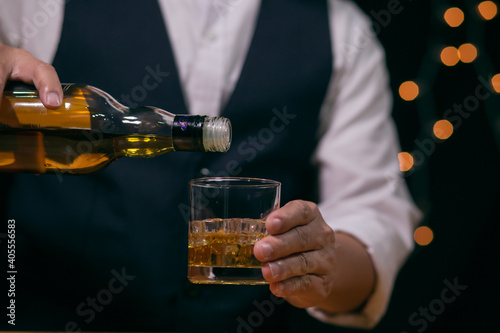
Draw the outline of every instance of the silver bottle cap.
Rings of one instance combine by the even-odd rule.
[[[226,118],[220,117],[206,117],[203,128],[203,144],[205,151],[210,152],[225,152],[229,150],[231,144],[232,136],[232,132],[231,125],[230,121]]]

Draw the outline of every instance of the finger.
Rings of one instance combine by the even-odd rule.
[[[259,261],[266,262],[272,261],[298,253],[325,248],[333,248],[335,241],[335,236],[334,231],[324,222],[322,223],[311,223],[296,227],[282,234],[268,236],[258,241],[254,247],[254,255]]]
[[[10,74],[6,79],[23,81],[24,83],[34,84],[39,92],[41,100],[45,107],[52,109],[58,109],[62,104],[63,92],[59,78],[53,66],[37,59],[25,50],[10,48],[6,54],[14,59],[10,69]]]
[[[303,276],[291,278],[280,282],[270,284],[270,290],[275,296],[284,298],[289,302],[295,306],[304,308],[312,306],[316,304],[317,300],[326,298],[331,292],[333,285],[333,279],[327,279],[321,276],[315,275],[303,275]]]
[[[304,225],[308,223],[313,219],[314,219],[318,211],[316,205],[313,203],[300,200],[295,200],[288,203],[282,207],[272,212],[266,219],[266,230],[272,235],[281,234],[299,225]]]
[[[290,256],[289,257],[266,263],[262,266],[262,273],[265,279],[270,282],[277,282],[298,276],[311,274],[320,275],[325,275],[331,273],[332,269],[335,265],[335,256],[333,252],[325,249],[315,251],[305,252]]]
[[[314,250],[318,248],[319,243],[315,242],[314,231],[314,226],[310,225],[306,225],[304,226],[296,227],[285,233],[279,235],[266,237],[257,242],[254,246],[254,254],[257,259],[263,262],[271,261],[286,257],[296,253]]]
[[[42,103],[49,109],[56,109],[62,106],[63,93],[61,84],[57,74],[55,70],[52,66],[48,64],[42,63],[37,66],[34,72],[33,83],[39,92]]]

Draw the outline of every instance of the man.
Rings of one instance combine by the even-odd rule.
[[[173,153],[148,161],[125,159],[89,177],[64,177],[62,183],[54,176],[17,175],[7,198],[7,217],[17,219],[19,261],[27,267],[19,283],[18,312],[29,320],[18,322],[16,328],[67,330],[167,330],[208,331],[238,330],[273,331],[286,322],[286,308],[279,296],[293,306],[306,308],[313,317],[334,324],[368,328],[374,326],[385,311],[396,274],[412,247],[412,230],[419,216],[398,174],[396,135],[390,117],[390,96],[382,49],[369,30],[369,22],[349,1],[185,1],[75,1],[62,6],[53,1],[3,2],[0,17],[0,82],[19,80],[35,84],[46,107],[57,108],[63,103],[59,80],[88,83],[105,90],[125,104],[149,104],[179,113],[224,115],[233,122],[233,148],[226,154]],[[283,183],[283,207],[269,215],[266,224],[271,236],[258,242],[253,253],[264,263],[263,272],[272,293],[261,287],[195,286],[186,282],[186,216],[184,211],[188,179],[210,175],[249,176],[276,179]]]

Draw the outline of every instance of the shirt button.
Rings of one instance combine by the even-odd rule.
[[[204,176],[208,176],[212,173],[211,172],[208,168],[203,168],[200,170],[200,174]]]

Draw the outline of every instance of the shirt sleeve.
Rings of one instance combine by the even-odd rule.
[[[399,270],[413,248],[413,231],[420,218],[420,213],[413,203],[399,169],[398,159],[399,145],[394,124],[391,117],[392,101],[384,51],[371,27],[369,19],[349,1],[329,0],[334,60],[334,74],[321,113],[321,137],[315,156],[315,162],[320,166],[320,210],[325,220],[335,231],[347,233],[355,237],[364,244],[371,255],[376,272],[376,287],[363,308],[354,313],[328,314],[314,308],[307,309],[311,315],[322,321],[338,325],[361,328],[371,328],[377,324],[386,311],[395,280]]]
[[[35,57],[47,63],[52,63],[56,53],[61,33],[64,15],[64,1],[42,1],[32,0],[14,1],[0,0],[0,43],[13,47],[27,50]]]

